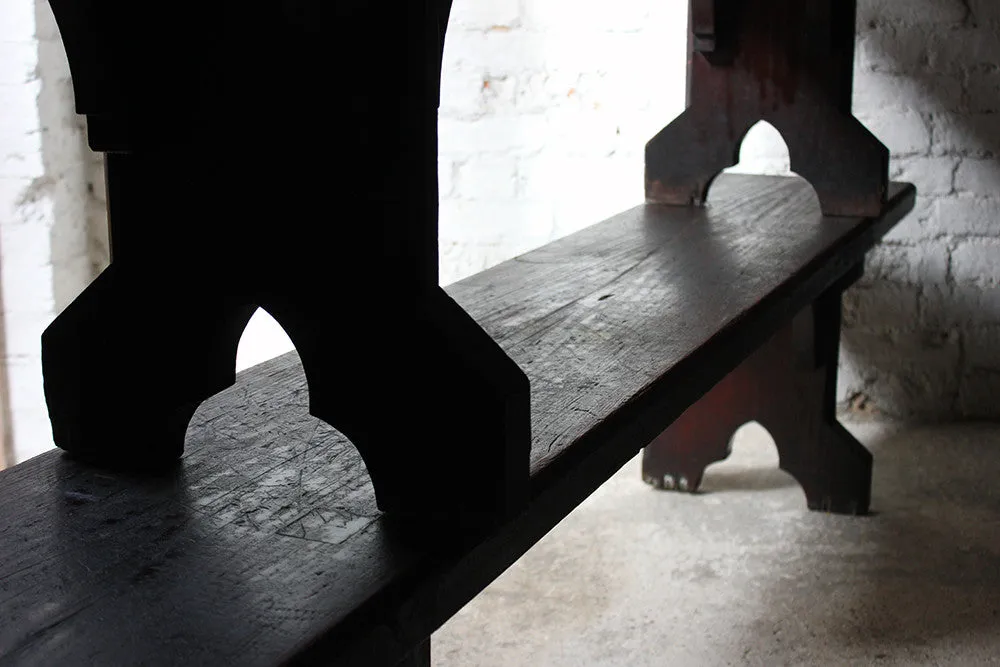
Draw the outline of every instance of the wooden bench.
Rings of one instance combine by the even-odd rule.
[[[0,474],[0,656],[16,664],[271,664],[285,659],[318,664],[394,665],[426,642],[428,636],[751,353],[802,315],[835,318],[841,290],[854,278],[865,251],[913,205],[913,187],[893,184],[883,217],[823,219],[810,186],[796,178],[720,176],[708,210],[643,205],[450,287],[449,291],[527,372],[533,388],[530,502],[523,512],[499,526],[465,534],[414,535],[377,511],[371,483],[357,451],[335,431],[307,413],[307,383],[293,354],[241,373],[238,384],[202,406],[191,425],[182,467],[170,474],[150,480],[89,468],[53,451]],[[822,449],[816,441],[792,443],[829,486],[811,491],[810,504],[864,502],[853,478],[837,478],[838,457],[855,457],[851,448]],[[837,343],[830,328],[817,328],[796,357],[805,369],[823,369]],[[826,356],[810,356],[810,344]]]
[[[723,456],[733,426],[757,417],[774,433],[783,466],[803,485],[809,507],[860,514],[868,510],[871,456],[836,423],[834,401],[841,292],[860,276],[864,255],[914,204],[913,186],[885,182],[884,163],[864,177],[814,175],[816,190],[801,178],[719,175],[703,203],[718,157],[738,145],[744,122],[703,159],[680,158],[694,177],[673,173],[662,153],[667,128],[648,148],[647,203],[446,288],[448,293],[530,380],[530,438],[521,459],[517,427],[499,434],[482,422],[482,442],[456,442],[456,430],[442,429],[446,459],[436,458],[437,432],[413,428],[404,442],[353,443],[309,412],[317,412],[317,396],[349,396],[354,378],[304,352],[305,368],[290,354],[244,372],[234,386],[202,403],[188,426],[183,460],[142,472],[117,470],[90,455],[102,451],[99,437],[86,443],[84,461],[53,451],[0,473],[0,664],[240,664],[428,665],[431,634],[647,444],[644,476],[656,486],[694,490],[707,463]],[[102,112],[90,118],[107,150],[126,150],[112,184],[112,199],[128,208],[149,202],[129,163],[160,140],[140,123]],[[733,87],[755,82],[738,57],[725,57],[728,34],[697,10],[694,46],[732,70]],[[76,389],[61,372],[75,357],[61,349],[46,370],[59,408]],[[497,399],[477,384],[474,391],[434,410],[475,427],[463,406]],[[401,420],[398,394],[359,402],[382,421]],[[482,484],[489,490],[467,512],[452,512],[417,497],[423,484],[433,502],[460,501]],[[174,431],[148,428],[131,434],[141,452],[144,437],[169,449]],[[107,453],[127,453],[129,433],[113,423]],[[373,484],[361,453],[406,490],[397,494],[383,476]],[[802,139],[786,109],[783,123],[794,160]],[[844,141],[881,160],[882,152],[855,134]],[[74,436],[72,411],[61,413],[57,435]],[[46,339],[56,349],[73,335],[66,327]],[[849,113],[818,133],[856,125]],[[355,374],[365,367],[344,349],[346,369]],[[145,174],[167,173],[176,163],[166,165],[144,164]],[[122,226],[118,227],[127,248],[139,232]],[[145,276],[133,255],[120,264]],[[511,464],[501,475],[489,463],[502,460]],[[749,104],[747,118],[771,113]],[[413,395],[416,405],[432,405],[432,397]],[[521,464],[528,472],[522,489],[517,476]],[[230,323],[238,338],[241,309]],[[201,388],[226,380],[222,372]],[[690,113],[675,128],[694,123]],[[701,76],[722,76],[706,67]]]

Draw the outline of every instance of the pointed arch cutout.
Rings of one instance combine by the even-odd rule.
[[[184,448],[190,456],[209,446],[212,457],[226,459],[239,487],[239,493],[229,493],[233,520],[250,528],[274,527],[278,523],[298,536],[325,541],[340,542],[381,515],[374,503],[351,508],[351,518],[323,504],[321,490],[333,484],[348,484],[353,489],[364,489],[374,485],[366,460],[354,442],[337,427],[311,413],[310,388],[303,361],[290,332],[263,306],[249,305],[232,323],[222,356],[227,356],[234,372],[248,371],[234,376],[235,384],[205,399],[195,409],[186,427]],[[274,461],[295,459],[295,465],[273,465],[256,475],[259,461]],[[359,498],[373,498],[373,493],[361,493]]]
[[[262,308],[258,308],[251,317],[240,338],[236,359],[236,368],[238,372],[294,350],[295,347],[287,333],[272,315]]]
[[[792,175],[789,148],[781,134],[775,126],[764,120],[760,120],[748,129],[740,141],[733,166],[725,170],[724,173],[738,173],[776,175]]]
[[[236,384],[202,403],[191,418],[185,437],[186,457],[196,460],[208,458],[215,469],[210,484],[197,486],[191,490],[200,506],[218,518],[250,530],[279,533],[329,543],[339,543],[373,523],[382,514],[376,506],[371,475],[359,449],[341,431],[309,413],[309,387],[298,353],[294,350],[238,377]],[[331,489],[348,489],[351,502],[344,504],[345,493],[330,494]]]
[[[780,459],[774,438],[766,427],[755,419],[739,427],[733,435],[729,444],[731,455],[724,460],[713,463],[706,468],[701,488],[705,492],[751,491],[771,490],[798,486],[796,480],[788,473],[780,469]]]
[[[820,214],[822,209],[820,199],[816,190],[810,182],[792,169],[793,161],[791,149],[776,126],[765,120],[760,120],[752,125],[742,136],[735,148],[732,165],[719,173],[746,174],[792,177],[807,185],[806,193],[809,199],[807,206]],[[705,199],[711,201],[712,187],[718,176],[714,176],[710,181]]]

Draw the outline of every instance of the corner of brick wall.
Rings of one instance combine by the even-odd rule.
[[[851,407],[904,418],[997,417],[1000,409],[994,398],[1000,386],[1000,169],[996,159],[1000,145],[1000,4],[989,0],[862,0],[860,4],[854,111],[892,150],[891,177],[915,183],[919,191],[916,208],[867,259],[865,279],[846,295],[840,393]]]

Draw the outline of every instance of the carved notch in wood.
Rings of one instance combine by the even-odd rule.
[[[738,161],[739,146],[748,130],[762,119],[779,129],[789,149],[792,169],[813,184],[825,215],[876,216],[884,205],[888,183],[888,150],[851,113],[855,23],[855,0],[693,0],[688,109],[653,138],[646,146],[646,198],[652,202],[676,205],[703,204],[714,176]]]
[[[74,76],[78,112],[88,114],[91,146],[108,152],[107,173],[113,264],[48,328],[43,337],[45,388],[56,444],[81,458],[116,467],[163,468],[181,456],[187,423],[200,402],[234,383],[235,347],[254,308],[265,307],[288,333],[300,354],[309,384],[311,412],[348,436],[367,462],[381,509],[420,517],[495,516],[514,511],[526,501],[530,444],[528,380],[518,367],[437,285],[437,117],[443,37],[450,1],[413,0],[388,11],[376,3],[287,2],[268,5],[173,3],[152,23],[133,4],[100,0],[51,0]],[[327,81],[335,70],[339,95],[332,99]]]
[[[710,53],[716,50],[717,43],[716,8],[716,0],[691,0],[691,29],[693,40],[693,50],[702,53]]]

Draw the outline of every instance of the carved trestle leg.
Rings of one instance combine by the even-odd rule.
[[[756,421],[768,430],[777,445],[781,468],[792,475],[804,489],[809,509],[849,514],[865,514],[869,510],[872,456],[835,418],[835,400],[842,286],[838,286],[796,315],[765,344],[700,399],[643,451],[642,478],[655,487],[692,491],[699,489],[706,466],[729,457],[734,432],[747,422]]]
[[[646,146],[646,200],[669,205],[699,205],[705,202],[711,182],[725,168],[738,162],[740,145],[752,126],[763,119],[778,129],[787,144],[792,169],[812,184],[825,215],[878,216],[884,203],[888,184],[888,149],[851,114],[855,32],[855,3],[838,0],[743,0],[734,3],[717,0],[691,0],[688,108],[655,136]]]
[[[122,37],[143,15],[130,5],[99,0],[53,1],[73,72],[78,111],[87,114],[90,146],[106,155],[112,265],[46,329],[42,343],[45,390],[56,445],[79,458],[101,466],[159,471],[182,456],[187,423],[200,402],[235,383],[235,355],[242,331],[257,306],[266,309],[286,331],[299,353],[308,383],[311,413],[346,434],[365,460],[380,508],[416,523],[491,522],[517,512],[527,502],[530,447],[529,379],[496,343],[438,285],[437,113],[443,40],[451,0],[418,0],[386,12],[378,3],[287,3],[282,7],[240,6],[239,11],[206,11],[190,22],[191,3],[182,2],[143,30],[143,40]],[[342,95],[332,104],[325,76],[340,71]],[[280,404],[246,408],[280,410]]]

